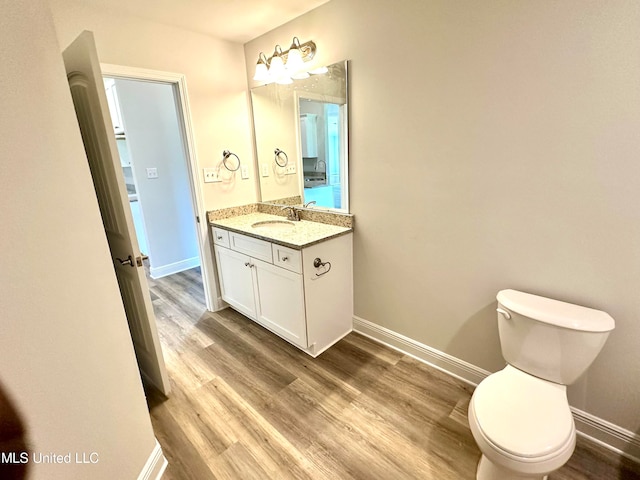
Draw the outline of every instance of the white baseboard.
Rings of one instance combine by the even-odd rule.
[[[200,265],[200,257],[196,256],[188,259],[158,267],[150,267],[149,272],[152,279],[157,279],[173,274],[190,269],[196,267]]]
[[[216,298],[216,302],[213,309],[210,311],[215,312],[221,311],[227,308],[229,308],[229,304],[228,304],[223,300],[221,296],[217,296]]]
[[[157,440],[156,443],[146,463],[138,477],[138,480],[160,480],[164,472],[168,465],[168,463]]]
[[[592,415],[587,412],[571,407],[577,431],[579,435],[637,463],[640,463],[640,435],[634,433],[600,418]]]
[[[456,378],[474,386],[478,385],[490,372],[400,334],[358,317],[353,316],[353,327],[354,331],[396,350],[426,363]],[[640,435],[634,433],[576,408],[571,408],[579,435],[605,447],[633,461],[640,463]]]
[[[358,317],[353,316],[353,330],[389,347],[411,356],[459,379],[474,386],[478,384],[491,373],[457,358],[373,323]]]

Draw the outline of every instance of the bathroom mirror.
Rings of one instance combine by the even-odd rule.
[[[261,200],[267,203],[282,203],[282,199],[300,197],[303,204],[313,202],[309,208],[328,209],[348,212],[348,127],[347,104],[347,61],[327,66],[325,73],[311,74],[308,78],[295,80],[291,84],[283,85],[274,83],[253,88],[251,94]]]

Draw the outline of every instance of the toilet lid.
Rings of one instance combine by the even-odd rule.
[[[566,444],[573,434],[573,419],[567,400],[565,386],[536,378],[508,365],[506,368],[487,377],[476,389],[473,396],[473,402],[477,423],[484,434],[494,445],[514,455],[527,458],[543,456],[554,452]]]

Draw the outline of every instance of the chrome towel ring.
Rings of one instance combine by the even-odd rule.
[[[222,162],[225,168],[230,171],[233,172],[237,171],[240,167],[240,160],[238,156],[228,150],[224,150],[223,153],[223,158]],[[230,168],[228,164],[227,165],[227,160],[232,156],[234,156],[237,160],[237,164],[235,168]]]
[[[288,157],[286,153],[282,150],[278,148],[277,147],[274,151],[275,155],[275,161],[278,166],[282,167],[286,167],[288,163]],[[280,163],[280,157],[281,153],[285,158],[284,163]]]

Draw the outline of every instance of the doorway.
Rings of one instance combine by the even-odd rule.
[[[140,249],[149,257],[149,273],[152,279],[156,279],[200,266],[197,236],[195,208],[190,189],[186,152],[180,130],[173,85],[166,83],[105,77],[105,86],[130,205]]]
[[[133,218],[141,249],[150,256],[147,270],[151,278],[155,279],[196,268],[202,278],[206,308],[216,310],[215,281],[210,260],[207,255],[208,233],[200,186],[196,182],[198,169],[194,149],[184,75],[101,63],[110,109],[114,106],[112,117],[129,195]],[[113,86],[113,91],[108,90],[107,83]]]

